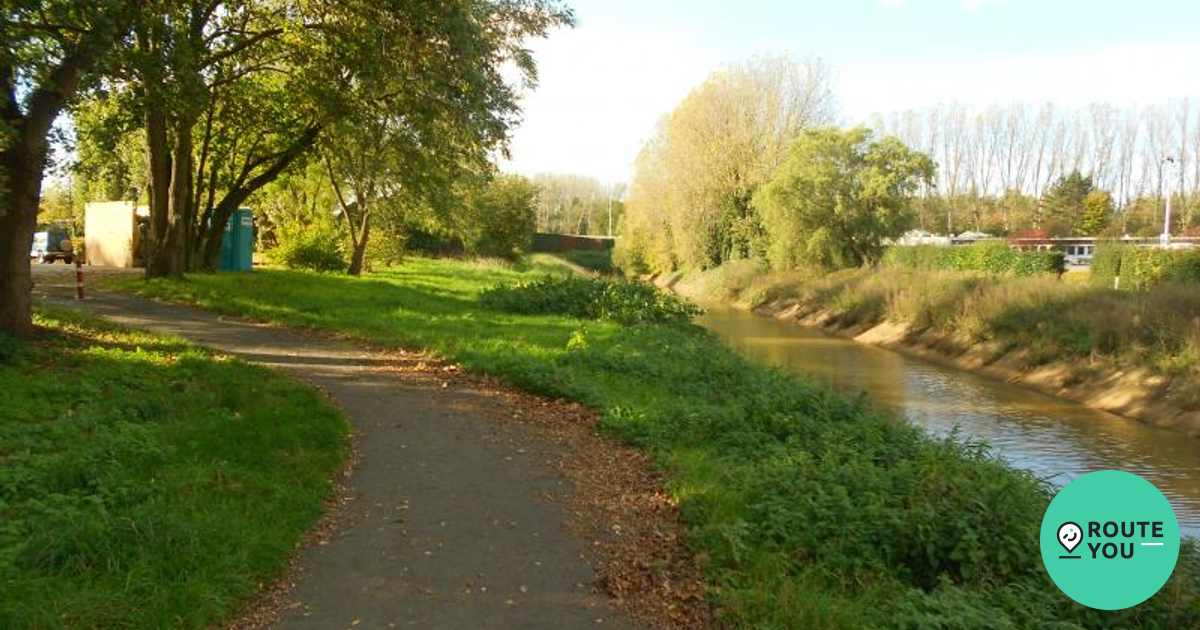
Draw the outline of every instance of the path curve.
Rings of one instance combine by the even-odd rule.
[[[351,420],[358,462],[346,485],[352,499],[341,511],[335,536],[300,551],[290,601],[270,626],[283,630],[318,630],[396,628],[439,630],[637,628],[593,587],[594,576],[585,559],[585,544],[566,529],[562,502],[572,488],[547,462],[554,448],[521,424],[497,422],[487,416],[503,402],[476,390],[441,387],[437,379],[402,379],[384,369],[388,361],[351,344],[219,316],[207,311],[105,293],[81,302],[43,295],[42,301],[60,307],[80,309],[132,327],[173,334],[244,359],[288,372],[324,390]]]

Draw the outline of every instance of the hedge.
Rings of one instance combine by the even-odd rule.
[[[988,241],[965,246],[953,246],[949,247],[928,245],[910,246],[892,246],[886,251],[883,259],[885,264],[916,269],[978,271],[1000,275],[1029,276],[1048,274],[1062,274],[1065,270],[1065,255],[1059,251],[1022,251],[1014,249],[1002,241]]]
[[[1098,286],[1137,290],[1147,289],[1165,283],[1200,283],[1200,249],[1174,250],[1115,243],[1101,243],[1097,248],[1093,258],[1092,283]]]

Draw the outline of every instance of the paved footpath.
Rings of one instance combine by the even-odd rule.
[[[326,543],[301,550],[292,598],[297,605],[285,609],[273,627],[281,629],[316,630],[409,628],[431,630],[630,628],[634,625],[614,613],[605,597],[592,594],[592,573],[583,559],[584,543],[565,530],[563,508],[546,497],[561,497],[571,489],[545,462],[548,449],[521,426],[487,418],[500,402],[460,387],[444,388],[379,369],[380,360],[354,345],[221,317],[209,312],[104,293],[77,303],[54,291],[40,299],[57,306],[78,308],[133,327],[168,333],[290,373],[325,390],[351,419],[359,461],[348,482],[353,500],[343,509],[337,533]]]

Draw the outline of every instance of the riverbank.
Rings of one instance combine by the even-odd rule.
[[[565,315],[559,309],[592,289],[569,281],[559,285],[540,280],[549,269],[539,261],[519,266],[412,258],[403,265],[360,278],[273,270],[188,277],[178,281],[123,281],[121,288],[157,298],[200,305],[220,312],[347,335],[387,348],[422,348],[454,361],[469,372],[493,374],[532,393],[580,402],[600,415],[598,430],[639,448],[665,476],[664,502],[678,508],[694,562],[703,569],[718,623],[736,627],[860,628],[865,627],[1025,627],[1054,622],[1064,628],[1189,625],[1200,615],[1200,574],[1192,548],[1186,545],[1174,577],[1160,595],[1137,607],[1111,613],[1085,610],[1069,601],[1048,579],[1037,551],[1039,524],[1051,496],[1047,484],[1028,473],[1013,469],[980,448],[936,439],[856,399],[746,360],[705,331],[688,323],[629,323],[610,309],[599,309],[598,320]],[[513,300],[498,300],[504,308],[488,308],[481,298],[499,284],[539,300],[536,314],[513,313]],[[614,309],[643,300],[639,292],[613,291]],[[668,594],[691,600],[670,582],[661,584]],[[645,570],[655,576],[661,570],[652,558]]]
[[[1200,292],[1168,286],[1137,294],[1090,287],[1081,282],[1051,278],[1000,278],[974,273],[886,268],[849,270],[823,276],[767,273],[751,263],[739,263],[706,272],[663,274],[650,279],[657,285],[696,299],[721,302],[771,317],[1022,386],[1111,413],[1200,437],[1200,387],[1196,362],[1200,340]]]

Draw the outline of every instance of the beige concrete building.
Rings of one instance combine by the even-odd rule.
[[[147,215],[148,209],[144,207],[137,207],[131,202],[120,201],[116,202],[95,202],[87,203],[85,209],[85,244],[86,260],[89,265],[97,265],[127,268],[138,266],[141,262],[139,253],[140,241],[138,226],[139,218]]]

